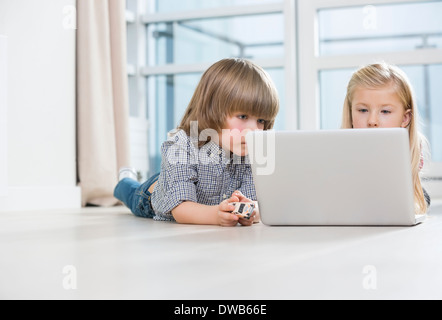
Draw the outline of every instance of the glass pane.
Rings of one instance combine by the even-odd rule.
[[[147,46],[156,48],[154,54],[151,50],[148,59],[150,65],[179,64],[187,64],[213,62],[228,57],[239,57],[252,59],[273,58],[283,59],[284,53],[284,20],[282,14],[265,14],[266,15],[232,17],[228,18],[198,20],[174,23],[165,23],[149,25],[148,30],[149,39],[153,39]]]
[[[284,69],[267,69],[268,74],[272,79],[278,92],[280,103],[280,110],[276,119],[274,127],[275,130],[286,130],[286,125],[285,92],[286,88],[285,83],[285,73]]]
[[[135,118],[139,116],[138,92],[139,91],[137,87],[138,83],[136,78],[131,76],[128,77],[129,93],[129,100],[130,112],[130,116]]]
[[[126,0],[126,9],[131,11],[133,12],[137,12],[137,1],[139,0]]]
[[[442,1],[435,2],[411,3],[400,4],[342,8],[336,9],[326,9],[318,11],[319,19],[319,46],[321,55],[330,55],[410,50],[425,48],[442,48]]]
[[[259,5],[273,3],[280,3],[284,0],[156,0],[156,12],[163,13],[190,11],[194,10],[214,8],[220,7],[233,6]]]
[[[185,111],[201,78],[202,74],[186,74],[184,75],[148,77],[148,92],[154,93],[149,96],[148,108],[149,125],[149,144],[150,166],[150,173],[160,172],[161,156],[160,149],[162,144],[167,138],[167,133],[178,126]],[[284,97],[284,71],[281,69],[271,69],[267,71],[273,80],[281,97]],[[285,126],[284,117],[285,111],[283,107],[283,99],[281,99],[281,110],[274,127],[280,130],[284,130]]]
[[[442,92],[440,89],[440,83],[442,83],[442,65],[417,65],[415,66],[400,66],[407,74],[411,81],[415,91],[421,122],[421,131],[427,138],[430,141],[432,161],[437,162],[442,162]],[[341,69],[339,70],[329,70],[320,72],[320,92],[321,126],[322,129],[338,129],[341,125],[342,111],[345,97],[347,84],[355,70],[351,69]]]
[[[137,29],[136,31],[137,26],[134,24],[127,24],[127,39],[126,43],[127,53],[127,60],[128,64],[135,65],[133,66],[137,65],[138,57],[138,52],[137,47],[138,49]]]
[[[320,72],[319,76],[320,82],[320,100],[321,128],[326,130],[337,129],[341,127],[342,115],[344,100],[345,100],[347,84],[355,70],[351,69],[342,69],[338,70],[329,70]]]

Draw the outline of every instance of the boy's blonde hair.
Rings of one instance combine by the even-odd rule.
[[[378,89],[393,84],[400,99],[406,111],[411,110],[411,119],[408,126],[410,145],[412,168],[412,176],[414,184],[414,190],[416,213],[423,214],[427,212],[427,206],[422,187],[420,177],[420,168],[423,145],[427,143],[425,138],[418,130],[418,111],[412,87],[408,78],[402,70],[395,66],[385,63],[378,63],[365,66],[354,73],[347,87],[347,93],[344,104],[342,124],[342,129],[348,129],[353,128],[352,115],[352,104],[354,93],[357,88]]]
[[[203,75],[188,106],[181,123],[178,128],[185,131],[189,136],[191,129],[191,122],[198,121],[198,134],[207,129],[211,129],[216,130],[219,134],[224,128],[227,117],[232,116],[234,113],[239,112],[266,120],[264,130],[272,129],[279,110],[279,100],[277,91],[270,77],[262,68],[247,60],[233,58],[219,61],[210,67]]]

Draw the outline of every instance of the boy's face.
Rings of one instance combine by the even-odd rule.
[[[411,120],[411,110],[406,110],[399,98],[393,85],[389,85],[384,87],[376,89],[369,89],[360,87],[355,90],[352,102],[352,118],[353,128],[407,128]]]
[[[220,146],[224,149],[233,153],[238,156],[244,156],[248,155],[247,145],[246,144],[245,137],[248,132],[258,130],[264,130],[266,120],[262,119],[249,115],[241,113],[237,113],[233,115],[228,117],[227,117],[225,126],[222,132],[220,140]]]

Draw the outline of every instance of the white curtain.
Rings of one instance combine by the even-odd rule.
[[[113,206],[119,202],[113,197],[113,190],[117,182],[118,168],[130,165],[129,136],[129,107],[127,71],[125,0],[77,0],[77,13],[78,17],[77,32],[77,134],[78,178],[82,191],[82,205]]]

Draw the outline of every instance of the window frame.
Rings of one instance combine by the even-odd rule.
[[[130,55],[134,55],[130,59],[132,63],[128,62],[127,67],[128,79],[135,83],[135,94],[131,94],[131,107],[136,110],[136,116],[130,115],[129,120],[130,138],[130,153],[131,165],[136,168],[143,179],[148,177],[149,171],[148,136],[149,126],[149,122],[147,118],[147,110],[146,105],[148,96],[145,83],[146,79],[140,72],[140,68],[145,65],[144,57],[146,56],[146,48],[147,38],[146,31],[140,17],[147,9],[148,2],[142,0],[126,0],[126,25],[134,28],[127,29],[128,35],[128,60]],[[129,41],[129,36],[135,40],[134,42]]]
[[[149,169],[154,166],[156,160],[150,161],[150,157],[157,159],[155,155],[147,154],[140,158],[140,142],[133,137],[140,137],[143,130],[152,132],[156,131],[155,123],[146,122],[148,108],[152,119],[156,117],[154,110],[148,106],[155,103],[155,96],[148,93],[154,91],[150,79],[157,76],[163,76],[202,73],[210,67],[211,63],[183,64],[169,64],[158,66],[149,66],[149,58],[155,54],[155,48],[149,47],[151,40],[147,31],[148,24],[165,23],[173,23],[198,19],[237,17],[281,13],[284,17],[284,59],[257,59],[252,61],[266,69],[284,69],[284,82],[286,88],[297,88],[297,57],[296,44],[297,40],[296,23],[296,0],[282,0],[278,3],[236,6],[230,6],[173,13],[154,13],[155,5],[155,0],[127,0],[126,20],[128,25],[136,25],[135,34],[130,35],[137,38],[137,42],[130,50],[137,52],[136,64],[128,64],[128,77],[135,79],[137,95],[135,104],[139,114],[138,118],[130,117],[131,139],[131,153],[132,165],[137,168],[142,168],[140,173],[150,175]],[[285,90],[284,98],[286,115],[283,120],[285,128],[289,130],[298,130],[297,90]],[[148,145],[143,147],[149,149],[153,147],[158,150],[156,138],[151,135],[148,139]]]
[[[299,103],[299,118],[301,130],[320,130],[320,100],[319,75],[321,71],[327,70],[356,68],[369,63],[382,60],[399,65],[442,64],[442,49],[424,49],[409,51],[386,52],[363,54],[324,56],[319,56],[319,30],[318,11],[322,9],[329,9],[347,7],[354,7],[370,5],[379,5],[433,2],[426,0],[298,0],[298,32],[298,38],[303,50],[299,50],[299,76],[304,81],[299,81],[300,98]],[[438,195],[442,196],[442,162],[431,162],[426,165],[424,178],[432,180],[433,187]]]
[[[160,66],[148,66],[147,56],[153,48],[148,47],[147,24],[184,21],[190,20],[257,15],[271,13],[282,13],[284,18],[284,59],[267,59],[253,60],[264,68],[280,68],[284,70],[285,92],[285,108],[286,112],[285,123],[286,130],[319,130],[321,118],[320,113],[319,78],[320,71],[327,70],[353,68],[381,59],[400,65],[437,64],[442,63],[442,49],[425,49],[410,51],[344,55],[326,56],[319,56],[319,33],[317,12],[321,9],[327,9],[357,6],[432,2],[428,0],[283,0],[279,3],[239,6],[232,6],[173,13],[153,13],[154,0],[128,0],[136,10],[127,10],[127,18],[128,24],[135,24],[137,43],[131,50],[136,50],[137,54],[136,65],[128,65],[128,76],[136,79],[138,93],[136,102],[139,115],[138,119],[131,117],[131,128],[138,126],[144,129],[150,127],[147,118],[147,105],[155,100],[148,92],[148,87],[146,83],[150,77],[196,73],[202,73],[209,67],[211,63],[202,63],[182,65],[178,64],[168,64]],[[442,163],[429,163],[426,176],[433,179],[434,189],[440,198],[442,196]],[[137,163],[133,166],[141,164],[141,157]],[[148,163],[148,157],[143,162]]]
[[[296,0],[281,0],[281,3],[240,6],[229,6],[217,8],[175,13],[148,13],[141,16],[141,20],[147,28],[148,24],[165,23],[175,23],[185,21],[203,19],[237,17],[281,13],[284,15],[284,59],[257,59],[253,61],[265,69],[279,68],[285,70],[285,78],[286,88],[297,88],[297,62],[296,41],[297,37],[296,28]],[[140,68],[140,74],[145,77],[167,75],[174,75],[194,73],[203,73],[212,63],[198,63],[196,64],[169,64],[161,66],[144,66]],[[286,120],[285,127],[289,130],[295,130],[298,128],[297,97],[297,90],[286,90],[285,98],[286,104]]]

